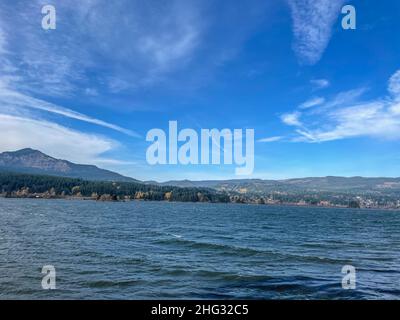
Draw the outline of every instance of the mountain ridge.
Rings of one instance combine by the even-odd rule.
[[[276,180],[248,179],[206,180],[195,181],[191,180],[173,180],[164,182],[150,181],[142,181],[129,177],[124,176],[118,173],[104,169],[99,168],[94,165],[78,164],[65,160],[55,158],[45,154],[43,152],[29,148],[25,148],[17,151],[7,151],[0,154],[0,171],[48,175],[73,178],[78,178],[95,181],[134,182],[163,186],[210,188],[217,190],[242,194],[263,194],[273,192],[300,192],[305,190],[310,191],[339,191],[343,192],[350,191],[400,191],[400,178],[374,177],[363,177],[359,176],[349,177],[332,176],[318,177],[308,177]]]
[[[108,170],[99,168],[94,165],[78,164],[65,160],[52,157],[38,150],[27,148],[26,148],[15,151],[8,151],[0,153],[0,171],[4,171],[35,174],[40,174],[73,178],[78,178],[95,181],[107,181],[130,182],[139,182],[136,179],[124,176],[118,173]]]
[[[357,176],[351,177],[328,176],[324,177],[312,177],[277,180],[249,179],[212,180],[195,181],[185,180],[173,180],[164,182],[158,184],[163,186],[170,185],[180,187],[206,187],[215,189],[221,191],[260,194],[276,191],[286,192],[287,191],[293,192],[308,191],[359,191],[366,190],[371,191],[378,190],[382,191],[387,190],[400,190],[400,178],[374,177],[363,177]]]

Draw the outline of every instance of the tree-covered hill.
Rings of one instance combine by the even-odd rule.
[[[98,200],[112,200],[135,199],[142,200],[196,202],[229,202],[229,197],[226,195],[207,188],[185,188],[165,186],[158,186],[132,182],[90,181],[86,180],[51,176],[26,174],[7,172],[0,172],[0,193],[7,197],[38,197],[51,198],[76,197],[92,198]]]

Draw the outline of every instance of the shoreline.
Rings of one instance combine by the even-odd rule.
[[[355,208],[344,206],[335,206],[313,205],[289,203],[281,203],[277,204],[267,203],[264,204],[248,202],[249,203],[240,203],[231,201],[229,202],[220,202],[198,201],[184,201],[154,200],[138,199],[100,200],[89,197],[77,197],[73,196],[65,197],[42,197],[38,196],[28,197],[15,197],[5,196],[1,194],[0,199],[19,199],[42,200],[56,200],[79,201],[91,201],[103,203],[112,203],[135,202],[148,202],[171,203],[178,203],[209,204],[221,204],[244,205],[262,206],[277,207],[284,207],[315,208],[338,209],[370,210],[398,211],[400,211],[400,208],[374,207],[365,207]]]

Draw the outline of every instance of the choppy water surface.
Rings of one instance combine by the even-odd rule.
[[[0,299],[179,299],[183,298],[260,299],[396,299],[400,297],[400,212],[367,210],[256,206],[250,205],[141,202],[111,203],[83,201],[0,199]],[[57,290],[42,290],[41,285],[41,268],[45,265],[54,265],[57,272]],[[344,290],[341,285],[342,277],[341,268],[349,264],[356,267],[357,290]]]

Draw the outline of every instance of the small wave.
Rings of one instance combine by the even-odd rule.
[[[183,237],[182,235],[172,234],[173,233],[169,234],[167,234],[172,236],[179,239]]]
[[[161,240],[156,240],[156,244],[177,245],[182,245],[197,249],[210,250],[217,250],[221,251],[226,254],[239,254],[245,256],[249,256],[258,254],[263,252],[256,249],[241,247],[225,244],[214,243],[208,242],[204,242],[193,240],[186,239],[182,238],[165,239]]]
[[[258,281],[265,281],[273,279],[274,278],[266,275],[245,274],[241,274],[219,271],[200,270],[193,273],[195,274],[195,275],[206,278],[211,278],[218,279],[226,281],[249,282]]]
[[[194,249],[205,250],[210,250],[217,251],[223,255],[247,257],[254,256],[259,256],[265,258],[286,261],[297,261],[333,264],[337,263],[344,264],[349,263],[349,260],[309,255],[305,255],[274,251],[270,250],[262,250],[253,248],[236,246],[228,244],[208,242],[204,242],[180,238],[174,238],[172,239],[165,239],[156,241],[157,244],[173,245],[186,246]]]
[[[87,281],[86,283],[82,284],[87,287],[94,288],[103,288],[120,287],[120,288],[124,287],[128,287],[137,285],[141,285],[146,282],[142,280],[137,280],[131,279],[133,280],[105,280]]]

